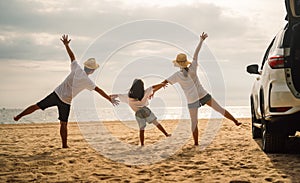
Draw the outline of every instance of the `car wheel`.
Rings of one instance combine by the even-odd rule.
[[[254,139],[263,137],[262,136],[262,134],[261,129],[255,126],[254,123],[257,123],[258,121],[255,114],[254,105],[251,99],[251,110],[252,126],[252,138]]]
[[[268,126],[266,122],[263,122],[262,127],[262,148],[264,152],[269,153],[279,153],[284,151],[286,139],[286,135],[272,132],[272,133],[268,130]]]

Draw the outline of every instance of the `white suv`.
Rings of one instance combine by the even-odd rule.
[[[250,97],[252,121],[252,132],[253,138],[257,138],[262,137],[262,149],[266,152],[280,152],[284,150],[286,140],[290,136],[295,135],[296,131],[300,131],[300,0],[285,0],[287,12],[287,18],[288,22],[286,26],[277,34],[268,47],[266,51],[260,68],[257,64],[249,65],[247,68],[247,72],[251,74],[257,74],[257,77],[254,83]]]

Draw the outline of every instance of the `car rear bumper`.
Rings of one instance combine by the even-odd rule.
[[[298,122],[300,126],[300,111],[293,114],[283,115],[273,115],[267,116],[264,118],[268,121],[273,122],[278,122],[282,121],[280,122],[294,121],[298,121]]]
[[[274,115],[266,116],[265,119],[269,124],[270,129],[269,130],[280,132],[281,132],[300,131],[300,111],[293,114],[285,115]]]

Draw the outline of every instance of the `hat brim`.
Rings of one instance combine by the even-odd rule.
[[[176,61],[178,60],[173,60],[173,62],[175,65],[176,66],[181,68],[185,68],[192,63],[190,61],[180,62]]]
[[[89,66],[85,64],[84,65],[86,68],[95,70],[95,69],[99,68],[99,64],[97,64],[93,67]]]

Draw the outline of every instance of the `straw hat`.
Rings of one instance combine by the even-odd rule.
[[[84,66],[89,69],[94,69],[94,70],[98,68],[99,66],[99,64],[97,64],[95,58],[89,58],[88,60],[84,62]]]
[[[181,68],[185,68],[190,64],[192,63],[188,61],[187,58],[186,54],[182,53],[181,53],[177,55],[176,60],[173,60],[174,65]]]

